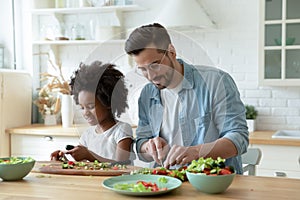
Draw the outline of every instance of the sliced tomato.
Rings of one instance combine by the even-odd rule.
[[[150,182],[143,181],[139,181],[136,183],[141,183],[147,188],[152,186],[153,184]]]
[[[68,165],[73,165],[74,167],[75,163],[72,161],[68,161]]]
[[[224,168],[232,172],[233,174],[234,172],[234,168],[231,166],[227,166]]]
[[[152,174],[164,175],[168,175],[168,171],[170,171],[165,168],[161,167],[159,168],[155,168],[152,172]]]
[[[232,173],[230,170],[226,169],[221,169],[219,173],[219,175],[233,174]]]
[[[211,170],[207,168],[206,167],[203,171],[203,173],[206,173],[204,174],[209,175]]]
[[[115,170],[119,170],[119,167],[117,166],[113,166],[112,169]]]
[[[157,185],[156,184],[155,182],[151,187],[151,191],[155,192],[158,191],[159,191],[159,189]]]

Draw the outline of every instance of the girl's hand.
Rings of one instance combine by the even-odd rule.
[[[66,154],[70,154],[76,161],[89,160],[90,160],[91,156],[92,156],[90,152],[85,146],[79,145],[74,148],[70,150],[66,151]]]
[[[68,160],[65,156],[64,152],[63,152],[59,150],[56,151],[52,152],[54,153],[51,153],[50,157],[52,161],[61,161],[65,160],[66,161]]]

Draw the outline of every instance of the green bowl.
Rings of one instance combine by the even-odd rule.
[[[225,191],[231,184],[236,174],[235,173],[227,175],[222,175],[212,176],[199,173],[193,173],[186,171],[187,178],[192,185],[194,187],[198,190],[202,192],[212,194],[221,193]]]
[[[34,166],[35,162],[35,160],[31,160],[33,161],[22,163],[12,164],[8,164],[0,163],[0,178],[4,180],[2,181],[14,181],[23,179],[26,176],[26,174],[27,176]],[[10,158],[11,157],[8,157],[4,158],[0,158],[0,160],[9,160]],[[16,157],[23,160],[27,157]]]

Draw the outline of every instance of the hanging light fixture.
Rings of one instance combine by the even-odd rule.
[[[215,23],[210,19],[206,13],[203,8],[197,0],[169,0],[166,4],[166,5],[162,10],[160,14],[158,15],[157,22],[162,24],[163,25],[168,28],[180,30],[190,30],[208,28],[213,28],[215,27]]]

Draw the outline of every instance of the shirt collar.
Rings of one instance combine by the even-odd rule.
[[[194,84],[193,74],[194,72],[194,67],[192,65],[188,64],[181,59],[177,59],[178,62],[183,65],[184,69],[184,77],[182,85],[182,89],[192,89]]]

